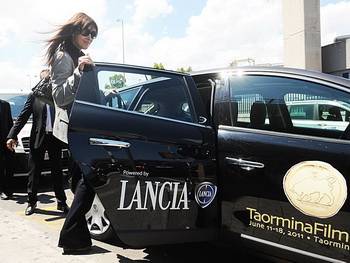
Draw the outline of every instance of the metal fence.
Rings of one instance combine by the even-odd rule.
[[[249,114],[251,109],[252,104],[257,101],[265,101],[266,104],[266,101],[262,96],[258,94],[251,94],[249,95],[244,95],[236,96],[235,95],[234,100],[238,102],[238,112],[244,114]],[[290,93],[292,94],[287,94],[284,98],[284,102],[299,101],[320,100],[327,99],[324,97],[304,94],[300,94]]]

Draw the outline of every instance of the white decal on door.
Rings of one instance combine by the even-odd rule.
[[[321,218],[326,218],[331,217],[337,214],[344,204],[347,198],[347,184],[345,178],[339,171],[329,164],[321,161],[305,161],[292,166],[284,177],[283,186],[285,194],[292,205],[305,214]]]
[[[137,181],[136,186],[131,186],[134,187],[133,192],[131,200],[126,200],[127,190],[131,187],[130,185],[128,189],[129,180],[121,180],[121,192],[119,206],[116,210],[129,210],[133,209],[138,210],[146,210],[150,208],[154,209],[159,208],[162,210],[172,210],[189,209],[188,204],[188,195],[187,186],[186,182],[182,184],[179,182],[165,182],[163,183],[159,182],[145,181],[145,185],[141,185],[140,181]],[[151,207],[147,207],[148,203]]]

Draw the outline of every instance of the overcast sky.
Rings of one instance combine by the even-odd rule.
[[[123,18],[125,47],[125,63],[152,67],[155,62],[163,64],[165,68],[174,70],[178,68],[191,66],[193,70],[197,70],[227,66],[234,60],[253,58],[257,64],[269,63],[274,64],[283,64],[282,0],[128,0],[62,0],[58,1],[48,0],[0,0],[0,90],[27,91],[35,84],[39,72],[44,68],[43,55],[44,50],[43,41],[51,37],[45,33],[64,23],[77,12],[84,12],[93,18],[99,25],[99,36],[87,51],[95,61],[122,63],[122,23],[115,20]],[[321,45],[331,44],[336,36],[350,34],[350,1],[337,1],[321,0]]]

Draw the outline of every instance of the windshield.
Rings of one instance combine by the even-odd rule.
[[[0,99],[7,101],[10,104],[11,108],[12,118],[15,119],[16,119],[22,110],[27,99],[28,95],[29,94],[23,93],[2,93],[4,94],[0,94]]]

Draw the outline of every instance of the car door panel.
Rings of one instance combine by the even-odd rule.
[[[74,104],[70,119],[69,138],[71,152],[84,174],[90,181],[99,197],[114,228],[120,240],[129,245],[135,246],[176,242],[213,240],[217,230],[217,207],[216,200],[204,209],[196,201],[196,188],[200,183],[207,182],[216,186],[216,177],[214,143],[214,133],[210,127],[116,108],[99,105],[89,102],[77,100]]]
[[[318,258],[349,261],[349,252],[350,225],[349,221],[350,211],[348,196],[348,183],[350,179],[349,164],[350,141],[333,138],[341,135],[341,131],[333,130],[313,130],[306,127],[294,129],[293,125],[283,125],[282,120],[278,126],[273,127],[273,122],[266,121],[270,109],[267,104],[267,113],[263,116],[262,125],[251,127],[244,124],[247,114],[238,113],[240,127],[224,125],[219,125],[218,134],[219,163],[221,174],[222,201],[221,206],[223,228],[228,230],[232,235],[241,237],[243,242],[252,241],[264,244],[269,244],[269,248],[279,248]],[[253,92],[263,94],[255,97],[260,101],[264,98],[263,79]],[[272,100],[272,90],[268,92],[269,100],[265,99],[266,103]],[[279,88],[276,93],[281,92],[282,83],[279,79]],[[303,82],[302,89],[309,83]],[[240,99],[239,103],[244,103],[244,98]],[[276,116],[285,118],[281,114]],[[272,88],[270,83],[267,88]],[[288,86],[286,90],[292,89]]]
[[[350,146],[348,142],[321,141],[316,138],[291,138],[287,136],[251,133],[239,130],[226,129],[224,127],[219,131],[220,165],[223,169],[223,185],[232,190],[223,189],[224,194],[222,208],[223,227],[235,232],[303,250],[317,254],[323,251],[325,256],[342,259],[347,258],[348,254],[345,249],[331,250],[323,248],[323,243],[330,244],[332,240],[334,246],[347,247],[350,229],[348,220],[350,209],[348,199],[338,213],[330,218],[323,218],[311,217],[299,211],[288,200],[283,188],[283,180],[289,169],[299,163],[314,160],[320,160],[330,164],[340,172],[348,182],[350,176],[349,171],[349,156],[343,153],[350,152]],[[245,160],[252,160],[264,164],[265,168],[248,170],[241,166],[228,164],[225,160],[228,156]],[[311,192],[311,197],[316,206],[322,206],[326,208],[330,198],[326,196],[318,205],[315,200],[319,193]],[[339,230],[342,234],[336,234]]]

